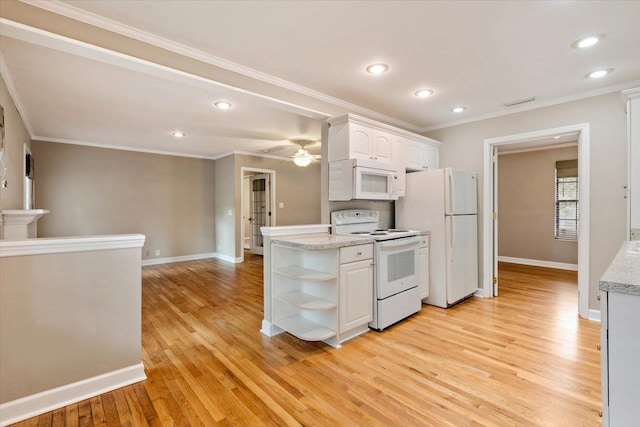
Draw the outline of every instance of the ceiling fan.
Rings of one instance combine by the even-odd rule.
[[[290,150],[292,147],[292,145],[297,146],[296,152],[292,155],[290,157],[297,166],[304,167],[308,166],[312,161],[320,159],[322,157],[320,155],[316,155],[309,153],[308,148],[312,146],[319,145],[321,141],[307,140],[289,140],[290,144],[283,147],[274,149],[264,150],[266,152],[272,153],[276,153],[285,150]]]

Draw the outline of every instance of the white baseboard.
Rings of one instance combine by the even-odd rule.
[[[224,254],[214,252],[212,253],[205,253],[182,256],[159,258],[143,259],[141,265],[143,266],[147,266],[171,263],[205,259],[213,258],[217,258],[227,262],[236,263],[242,262],[242,257],[234,258]]]
[[[498,261],[503,262],[526,265],[542,267],[574,271],[578,271],[578,265],[576,264],[562,263],[549,261],[528,259],[510,257],[502,256],[498,256]]]
[[[110,391],[145,380],[144,364],[140,363],[128,367],[48,390],[8,402],[0,404],[0,426],[5,426],[69,405]]]
[[[232,263],[239,263],[243,262],[243,257],[239,257],[235,258],[225,254],[217,253],[216,252],[215,257],[223,261],[229,262]]]
[[[591,309],[589,310],[588,319],[592,321],[601,322],[601,311],[599,310],[595,310]]]

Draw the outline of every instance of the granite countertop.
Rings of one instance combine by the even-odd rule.
[[[316,234],[293,235],[274,238],[270,241],[275,244],[296,248],[311,250],[322,250],[373,243],[375,241],[372,237],[367,237],[348,235],[340,235],[324,233]]]
[[[627,251],[631,242],[626,241],[622,246],[618,253],[600,280],[599,289],[603,291],[640,296],[640,254],[630,254]]]

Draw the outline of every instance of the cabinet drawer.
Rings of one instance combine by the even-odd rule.
[[[340,264],[343,264],[373,258],[373,244],[366,244],[364,245],[353,246],[340,248]]]
[[[420,248],[428,248],[430,243],[430,236],[428,235],[424,235],[426,236],[420,236]]]

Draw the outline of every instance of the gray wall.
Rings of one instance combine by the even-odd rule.
[[[0,105],[4,107],[5,125],[5,147],[4,162],[7,169],[7,174],[8,188],[0,188],[0,209],[24,209],[23,195],[24,187],[24,166],[23,162],[24,156],[24,144],[30,145],[30,137],[12,99],[9,94],[3,77],[1,78],[0,87]],[[42,208],[39,198],[36,202],[36,208]],[[36,170],[40,165],[36,163]]]
[[[85,379],[141,363],[141,285],[140,248],[81,252],[2,257],[0,272],[0,376],[0,404]]]
[[[554,237],[555,217],[555,161],[577,159],[578,153],[577,146],[562,148],[500,155],[498,162],[498,251],[501,256],[574,264],[578,262],[578,251],[577,242],[558,240]]]
[[[241,232],[242,222],[241,191],[241,167],[272,170],[276,170],[276,225],[280,226],[289,225],[316,224],[320,222],[321,212],[320,203],[321,199],[320,192],[321,188],[320,181],[320,162],[313,162],[309,166],[302,168],[295,165],[293,161],[246,155],[234,155],[235,160],[234,167],[234,186],[236,194],[234,212],[239,212],[235,219],[235,228],[237,232],[235,238],[235,256],[239,258],[242,254]],[[279,203],[284,203],[284,208],[279,208]]]
[[[38,222],[39,237],[50,237],[140,233],[146,236],[143,258],[157,258],[155,251],[160,250],[160,258],[214,252],[214,161],[199,159],[45,142],[33,141],[32,150],[36,164],[37,206],[52,211]]]
[[[590,123],[590,149],[590,178],[590,236],[591,246],[589,255],[590,309],[599,309],[599,303],[596,299],[599,280],[618,250],[626,235],[626,203],[624,186],[627,180],[627,141],[626,118],[619,92],[495,118],[432,131],[425,135],[442,142],[440,162],[443,167],[450,167],[477,172],[479,179],[479,226],[482,226],[483,192],[483,143],[484,139],[581,123]],[[482,278],[482,234],[479,238],[480,251],[479,272]]]

